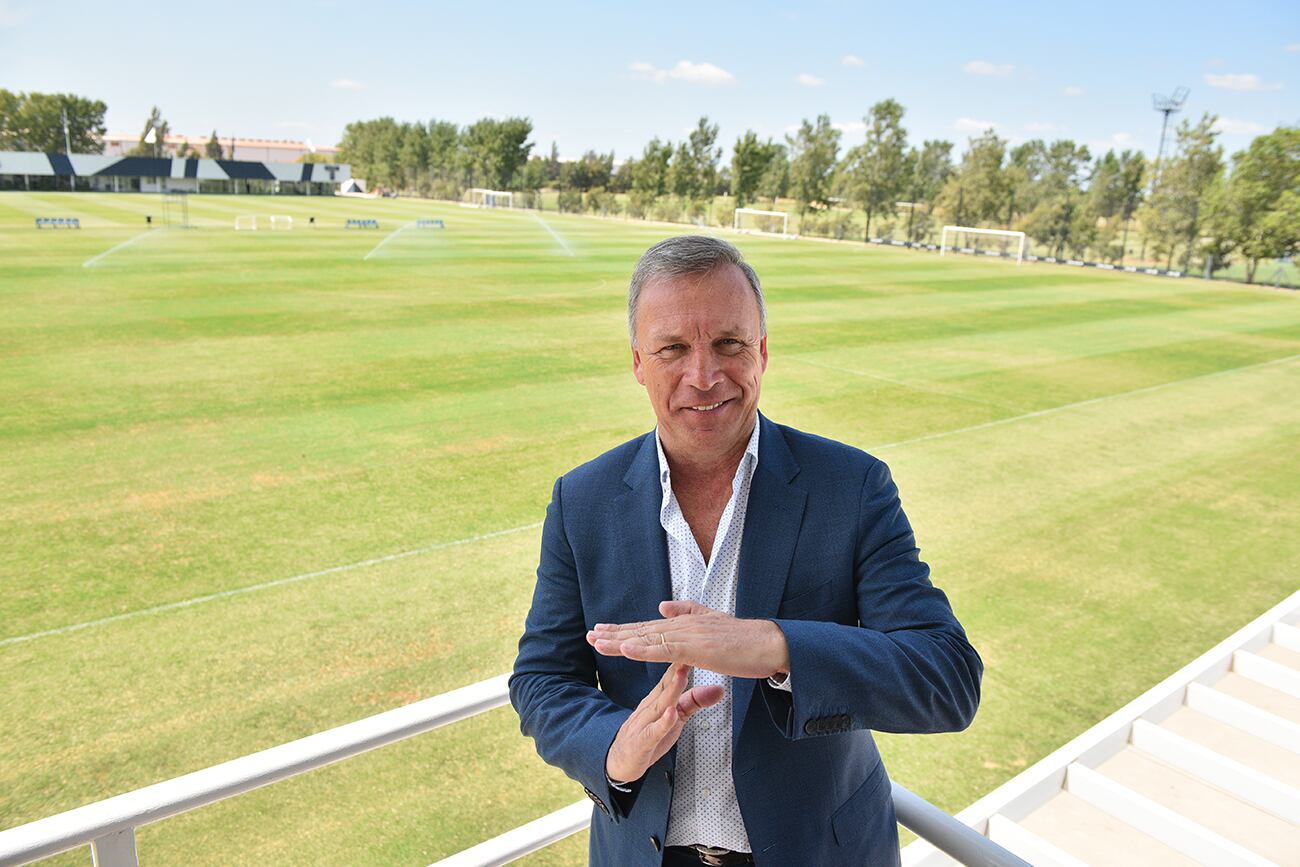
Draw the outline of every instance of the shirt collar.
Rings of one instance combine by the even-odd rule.
[[[740,480],[745,474],[751,472],[758,459],[758,452],[760,425],[756,412],[754,427],[744,455],[737,469],[733,482],[733,489],[737,487]],[[657,425],[654,432],[658,459],[659,475],[665,498],[671,493],[670,468],[661,444]]]

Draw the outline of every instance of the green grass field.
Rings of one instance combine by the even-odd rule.
[[[671,228],[579,217],[479,211],[409,200],[193,197],[190,230],[156,230],[86,267],[82,263],[140,234],[157,196],[0,193],[0,527],[0,828],[21,823],[258,750],[508,671],[533,585],[539,527],[555,476],[652,426],[653,416],[630,371],[624,319],[624,288],[636,255]],[[864,447],[891,464],[925,556],[987,664],[981,713],[962,735],[880,738],[893,777],[948,810],[957,810],[1119,707],[1299,586],[1300,296],[1284,291],[827,243],[738,237],[768,290],[771,358],[761,406],[772,419]],[[581,789],[539,760],[509,707],[138,831],[144,864],[425,864],[581,798]],[[235,215],[292,214],[293,232],[232,232]],[[528,864],[584,864],[583,834],[528,858]],[[33,216],[79,216],[82,231],[35,231]],[[424,216],[446,219],[446,231],[405,230],[371,253],[392,229]],[[378,217],[381,231],[342,231],[348,217]],[[84,849],[49,863],[87,865]]]

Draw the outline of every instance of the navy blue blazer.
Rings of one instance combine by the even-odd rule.
[[[978,704],[982,665],[942,592],[931,584],[887,466],[861,450],[773,423],[760,414],[759,458],[751,486],[740,556],[736,616],[774,620],[790,645],[792,693],[774,689],[763,679],[736,678],[733,683],[733,775],[737,797],[757,865],[896,864],[900,856],[889,780],[870,731],[921,733],[961,730],[970,724]],[[659,866],[672,794],[675,747],[624,794],[609,787],[604,769],[608,750],[621,724],[661,678],[668,666],[600,655],[584,639],[593,624],[659,619],[658,602],[673,598],[665,535],[659,520],[662,496],[653,432],[625,443],[557,479],[544,524],[536,587],[509,686],[511,701],[541,757],[581,784],[595,804],[590,837],[590,864],[612,867]]]

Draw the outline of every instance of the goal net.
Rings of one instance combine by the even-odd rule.
[[[257,215],[242,215],[236,217],[234,227],[236,231],[245,230],[257,230]]]
[[[1015,259],[1018,266],[1023,260],[1026,238],[1025,232],[956,226],[944,226],[941,235],[940,256],[949,250],[965,253]]]
[[[285,215],[272,215],[270,218],[271,230],[291,230],[293,227],[293,217]]]
[[[784,212],[742,208],[737,208],[734,213],[733,220],[733,229],[737,231],[752,233],[778,235],[782,237],[788,237],[788,214]]]
[[[509,191],[499,191],[480,188],[472,188],[466,191],[464,204],[474,207],[501,208],[513,208],[513,193]]]

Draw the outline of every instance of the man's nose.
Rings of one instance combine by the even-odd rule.
[[[700,391],[707,392],[722,381],[722,372],[715,354],[710,346],[695,347],[688,356],[686,373],[683,378],[684,383]]]

